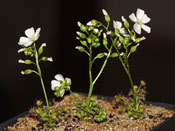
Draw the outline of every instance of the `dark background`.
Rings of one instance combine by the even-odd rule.
[[[156,0],[153,1],[149,0],[78,0],[71,1],[61,0],[21,0],[13,1],[7,0],[0,3],[0,50],[0,99],[0,123],[27,110],[33,105],[36,99],[44,99],[42,89],[40,83],[39,78],[33,74],[26,76],[21,75],[20,72],[30,66],[18,64],[18,59],[25,59],[24,54],[18,54],[16,50],[20,49],[17,43],[21,35],[24,36],[24,30],[31,27],[37,28],[41,26],[41,35],[38,44],[46,42],[45,55],[53,57],[54,61],[53,63],[48,63],[46,62],[41,65],[45,82],[46,88],[49,98],[54,98],[53,93],[50,88],[50,82],[53,78],[55,74],[60,73],[72,79],[72,90],[78,92],[88,92],[89,83],[88,74],[88,60],[85,55],[75,50],[75,46],[81,44],[75,39],[78,28],[77,25],[77,21],[81,21],[84,25],[90,20],[94,18],[99,20],[104,21],[101,9],[106,9],[112,20],[119,20],[122,15],[128,19],[128,16],[138,8],[145,10],[147,15],[153,20],[148,24],[152,29],[151,34],[143,33],[147,38],[140,46],[136,53],[130,57],[131,70],[135,83],[138,83],[140,79],[144,79],[147,83],[147,89],[148,93],[147,100],[175,104],[175,97],[174,93],[175,89],[174,85],[175,81],[175,58],[174,60],[175,52],[174,53],[175,45],[174,38],[175,30],[175,18],[174,14],[175,10],[174,6],[175,4],[174,0],[168,0],[164,1]],[[127,93],[130,87],[128,79],[118,60],[110,60],[102,75],[96,84],[93,93],[112,96],[121,91]],[[100,61],[95,64],[93,70],[95,74],[98,73]]]

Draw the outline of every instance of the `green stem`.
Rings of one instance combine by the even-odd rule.
[[[75,96],[73,92],[69,89],[69,91],[74,98],[76,102],[77,104],[78,102],[77,97]]]
[[[110,48],[106,58],[98,74],[94,80],[93,82],[93,86],[95,84],[99,77],[102,73],[106,65],[109,58],[110,57],[113,46],[113,44]]]
[[[134,107],[136,107],[137,102],[136,97],[135,93],[136,95],[133,82],[130,72],[128,61],[127,57],[126,60],[127,65],[126,66],[121,56],[120,57],[120,53],[119,50],[115,44],[113,44],[115,49],[119,55],[119,59],[122,64],[123,67],[128,76],[133,92],[134,102]]]
[[[38,52],[37,52],[35,44],[34,43],[35,50],[35,54],[36,64],[38,72],[40,79],[42,87],[44,94],[47,106],[48,108],[49,106],[49,104],[46,92],[43,80],[40,66],[39,65],[38,56]]]
[[[92,47],[90,44],[89,53],[89,74],[90,86],[88,96],[88,106],[90,103],[90,99],[92,94],[93,88],[92,74]]]

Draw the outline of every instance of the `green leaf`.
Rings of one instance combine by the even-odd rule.
[[[113,58],[114,58],[118,57],[118,54],[116,53],[112,53],[110,57]]]

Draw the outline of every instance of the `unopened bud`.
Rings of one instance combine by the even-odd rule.
[[[24,61],[20,59],[19,58],[18,63],[24,63]]]
[[[77,23],[80,28],[81,24],[81,23],[78,21]]]
[[[23,47],[22,49],[20,49],[19,48],[18,53],[20,53],[24,51]]]
[[[106,10],[104,9],[102,9],[102,11],[103,15],[107,16],[108,14]]]
[[[106,33],[103,33],[103,38],[106,39]]]
[[[53,61],[52,57],[49,57],[48,59],[47,57],[47,61],[53,62]]]

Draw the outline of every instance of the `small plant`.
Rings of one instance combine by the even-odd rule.
[[[80,27],[81,32],[77,31],[76,33],[77,33],[79,37],[76,38],[81,42],[81,46],[76,46],[76,50],[77,49],[81,52],[85,53],[88,57],[89,63],[89,83],[90,81],[88,97],[87,101],[83,100],[79,103],[78,103],[77,107],[81,115],[78,116],[84,117],[82,116],[84,115],[86,117],[94,116],[95,119],[96,115],[93,114],[99,114],[97,115],[102,117],[96,121],[102,121],[106,119],[107,113],[104,113],[104,110],[98,105],[94,103],[97,101],[92,101],[91,98],[94,86],[96,82],[102,73],[106,65],[108,60],[110,57],[113,58],[117,57],[119,55],[116,53],[112,53],[113,45],[116,41],[116,39],[111,42],[113,43],[111,46],[108,44],[107,35],[110,34],[109,27],[110,19],[108,15],[105,15],[105,20],[107,24],[105,25],[99,21],[95,20],[93,20],[84,25],[82,23],[78,22],[78,26]],[[93,77],[92,71],[92,67],[94,63],[97,59],[101,59],[103,58],[105,57],[104,61],[96,77]],[[106,52],[102,52],[94,54],[94,50],[100,47],[101,47],[102,44]],[[91,111],[93,110],[93,113],[89,113],[88,110]],[[103,39],[101,39],[102,37],[102,33],[103,35]],[[103,13],[107,13],[105,12],[103,10]],[[82,108],[81,106],[82,104]]]
[[[41,61],[46,61],[53,62],[52,57],[41,56],[43,53],[43,49],[46,45],[46,43],[43,43],[37,50],[37,46],[36,42],[38,39],[40,35],[40,33],[39,35],[41,29],[39,28],[35,31],[33,27],[26,30],[25,33],[27,37],[20,37],[20,39],[18,43],[22,48],[19,51],[18,49],[18,53],[24,52],[24,55],[31,57],[31,61],[30,59],[22,60],[21,59],[17,62],[28,65],[32,65],[36,66],[36,70],[32,69],[26,69],[26,70],[21,72],[21,74],[23,74],[27,75],[33,73],[37,74],[39,76],[41,83],[43,91],[45,98],[46,106],[44,105],[39,101],[37,101],[37,108],[35,108],[33,109],[33,113],[37,113],[40,117],[40,119],[44,122],[44,126],[55,126],[57,121],[58,121],[58,110],[54,111],[53,112],[53,108],[50,106],[49,105],[47,94],[46,92],[44,83],[41,70],[40,65],[39,65]]]
[[[96,47],[100,46],[99,42],[99,38],[98,41],[93,41],[100,36],[101,32],[103,32],[103,44],[106,49],[107,49],[108,53],[101,54],[98,56],[107,56],[105,61],[107,61],[109,56],[116,57],[118,57],[125,71],[128,76],[131,86],[132,90],[131,96],[133,97],[133,104],[132,106],[134,110],[140,110],[139,105],[143,102],[140,102],[137,92],[137,87],[134,83],[130,72],[129,59],[130,55],[135,52],[138,47],[140,42],[146,39],[144,36],[140,37],[136,37],[136,33],[140,35],[141,33],[141,29],[145,30],[147,33],[151,33],[151,28],[146,25],[151,19],[147,16],[143,10],[139,9],[137,9],[136,17],[134,13],[133,13],[128,17],[135,23],[132,30],[131,28],[130,30],[130,25],[129,23],[123,16],[121,17],[123,22],[124,27],[122,27],[122,22],[118,21],[113,21],[113,31],[109,29],[110,21],[110,17],[104,8],[102,11],[105,17],[105,21],[107,22],[107,26],[103,25],[100,21],[95,20],[91,20],[86,26],[79,23],[80,28],[82,32],[76,32],[79,36],[80,43],[85,47],[79,46],[76,48],[81,52],[85,52],[89,57],[89,70],[91,70],[91,64],[92,50],[91,52],[92,47]],[[90,90],[89,97],[91,96],[91,92],[93,87],[93,84],[91,74],[90,76]],[[94,32],[96,32],[96,34],[100,34],[96,37],[94,37]],[[116,49],[114,53],[112,53],[112,48]],[[109,45],[109,41],[111,41],[112,45]],[[98,28],[102,28],[101,30]],[[105,67],[106,63],[104,63]],[[91,31],[92,33],[89,32]]]
[[[82,120],[86,120],[92,117],[93,115],[93,117],[96,122],[101,122],[105,120],[107,115],[107,114],[101,106],[100,106],[96,103],[96,99],[95,97],[91,97],[90,100],[90,104],[87,103],[89,102],[84,99],[79,99],[81,100],[77,103],[76,108],[77,112],[78,110],[77,115],[77,117],[81,119]]]
[[[32,114],[36,115],[35,114],[38,116],[39,114],[39,118],[44,124],[44,126],[48,126],[51,127],[56,126],[56,125],[62,118],[63,116],[64,118],[68,117],[69,113],[68,109],[66,107],[54,109],[53,107],[49,106],[50,107],[43,105],[42,106],[42,101],[39,101],[39,99],[36,103],[36,108],[35,106],[32,110]]]
[[[118,108],[121,113],[127,112],[130,117],[136,119],[138,119],[142,117],[143,115],[144,109],[144,105],[143,107],[144,103],[146,94],[145,87],[145,83],[142,79],[139,87],[135,85],[134,87],[136,92],[135,91],[136,95],[136,98],[137,104],[135,109],[134,103],[133,90],[130,90],[130,91],[127,96],[122,95],[122,93],[119,94],[114,97],[113,102],[113,106],[114,104],[116,108]]]
[[[44,83],[43,81],[41,69],[39,63],[42,61],[48,61],[52,62],[53,61],[52,57],[41,56],[43,52],[43,49],[46,45],[46,43],[44,43],[37,49],[36,45],[36,41],[37,41],[40,35],[40,33],[39,35],[41,29],[39,28],[35,31],[33,27],[26,30],[25,31],[25,35],[28,37],[20,37],[20,39],[18,43],[22,48],[19,51],[18,49],[18,53],[25,52],[23,53],[27,56],[29,56],[33,59],[31,61],[30,59],[22,60],[21,59],[17,62],[28,65],[32,65],[36,66],[36,70],[30,69],[26,69],[25,71],[21,71],[21,74],[26,75],[33,73],[37,74],[39,76],[41,83],[47,106],[48,108],[49,106],[48,98],[47,96]]]
[[[130,71],[129,61],[128,60],[131,54],[134,53],[139,45],[140,42],[146,39],[143,35],[143,37],[136,37],[136,33],[139,34],[141,34],[141,29],[145,30],[148,34],[149,33],[151,32],[151,28],[145,25],[147,23],[151,20],[145,13],[143,10],[139,9],[137,9],[136,17],[134,13],[132,13],[129,17],[135,24],[134,23],[133,29],[130,30],[130,26],[127,20],[122,16],[122,20],[124,24],[124,26],[122,29],[122,23],[118,21],[114,21],[113,23],[115,36],[119,38],[118,39],[114,45],[114,47],[119,57],[118,57],[124,69],[128,76],[132,89],[129,94],[133,98],[132,103],[130,106],[130,111],[127,113],[131,116],[130,117],[138,118],[142,116],[143,115],[138,115],[138,111],[141,114],[143,114],[144,109],[142,100],[144,100],[140,96],[142,93],[140,95],[140,91],[144,92],[143,93],[144,95],[145,91],[143,88],[142,90],[135,85],[134,84]],[[143,86],[143,81],[141,81],[141,86]]]

